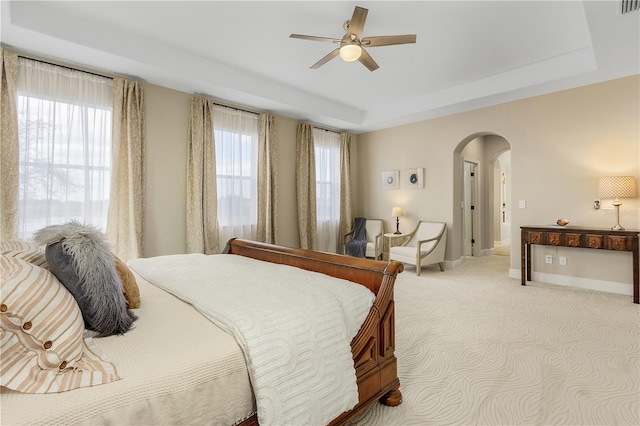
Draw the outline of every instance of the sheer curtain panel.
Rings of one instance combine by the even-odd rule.
[[[19,187],[19,143],[17,113],[16,88],[18,76],[18,55],[14,52],[0,47],[0,204],[1,208],[0,215],[0,239],[14,239],[18,237]]]
[[[340,216],[340,133],[314,128],[313,135],[315,155],[316,175],[317,242],[317,250],[336,253],[338,249]]]
[[[213,123],[215,146],[218,209],[217,210],[219,238],[219,247],[224,248],[228,240],[233,237],[255,240],[257,228],[257,209],[258,199],[257,195],[258,159],[258,114],[214,104],[213,113]]]
[[[29,237],[37,230],[48,225],[62,223],[72,219],[93,225],[105,230],[109,203],[112,159],[112,79],[20,57],[17,90],[17,113],[19,129],[19,222],[18,237],[24,239]]]

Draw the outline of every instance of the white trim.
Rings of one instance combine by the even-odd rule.
[[[454,269],[462,265],[463,263],[463,259],[461,258],[458,259],[453,261],[449,260],[445,260],[444,262],[445,266],[445,269]]]
[[[632,296],[633,290],[632,284],[607,281],[561,275],[537,272],[532,272],[532,281],[579,288],[606,292]],[[521,269],[509,269],[509,277],[514,278],[521,279]]]
[[[480,252],[480,256],[490,256],[495,254],[495,248],[491,248],[489,249],[482,249]]]

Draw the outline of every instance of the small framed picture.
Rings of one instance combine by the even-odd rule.
[[[424,168],[416,168],[414,169],[408,169],[404,172],[405,176],[404,181],[404,187],[407,189],[420,189],[424,187]]]
[[[382,190],[394,190],[399,188],[399,170],[392,170],[390,171],[382,171]]]

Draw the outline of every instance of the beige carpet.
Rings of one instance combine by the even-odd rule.
[[[627,296],[535,283],[522,288],[518,280],[508,278],[509,256],[490,256],[481,258],[468,258],[461,267],[443,272],[436,266],[423,269],[421,277],[416,277],[414,268],[410,266],[399,276],[396,286],[396,352],[403,402],[399,407],[386,407],[377,402],[353,423],[360,425],[514,425],[524,424],[601,425],[640,425],[640,307]]]

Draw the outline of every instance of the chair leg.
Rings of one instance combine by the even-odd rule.
[[[444,262],[440,262],[439,264],[441,272],[444,272]]]
[[[421,265],[419,259],[416,263],[416,275],[419,276],[420,276],[421,270]]]

